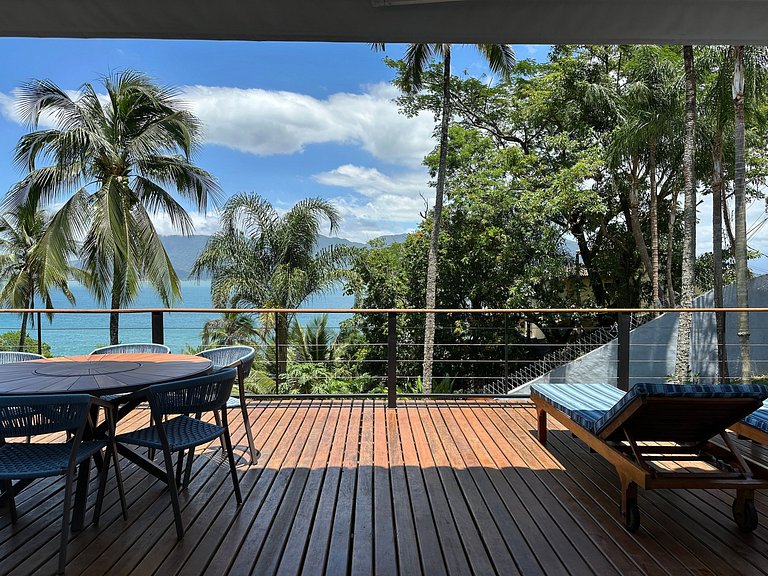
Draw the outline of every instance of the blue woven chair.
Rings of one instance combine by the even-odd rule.
[[[147,353],[170,354],[170,348],[162,344],[150,343],[127,343],[123,344],[112,345],[98,348],[93,350],[89,355],[116,354],[134,354]],[[111,402],[116,405],[120,404],[120,400],[126,396],[126,394],[108,394],[100,397],[105,400]]]
[[[223,437],[228,459],[237,502],[241,504],[242,500],[232,446],[228,428],[226,403],[238,371],[231,368],[200,377],[150,386],[142,392],[148,399],[151,411],[151,426],[116,436],[118,442],[162,451],[166,470],[166,478],[170,492],[178,539],[183,537],[184,531],[179,502],[177,485],[181,480],[184,451]],[[205,412],[219,412],[222,425],[212,424],[197,418],[192,418],[187,414],[201,414]],[[188,458],[184,486],[188,485],[192,459]],[[179,453],[175,475],[172,457],[173,451]],[[165,416],[176,416],[167,421]]]
[[[205,350],[197,354],[212,361],[215,371],[232,367],[237,368],[238,384],[238,397],[230,397],[227,402],[227,408],[240,408],[244,424],[251,457],[251,463],[256,463],[259,453],[255,447],[245,396],[245,380],[249,374],[255,358],[255,350],[250,346],[236,345]]]
[[[58,573],[64,573],[69,535],[71,503],[76,470],[79,465],[88,465],[89,460],[106,447],[106,452],[101,469],[98,491],[93,519],[94,524],[98,524],[110,460],[114,463],[123,516],[126,517],[126,505],[114,439],[115,424],[111,405],[89,395],[74,394],[66,395],[0,396],[0,481],[4,499],[8,502],[12,521],[17,522],[14,481],[65,475],[65,487]],[[92,407],[105,407],[109,433],[108,439],[83,440],[89,421]],[[5,442],[10,438],[48,434],[66,431],[75,435],[71,441],[52,443],[35,443]]]
[[[26,352],[6,351],[0,351],[0,364],[5,364],[33,360],[42,359],[45,357],[38,354]]]
[[[128,354],[151,353],[170,354],[170,348],[162,344],[150,343],[125,343],[97,348],[90,353],[91,355],[104,354]]]

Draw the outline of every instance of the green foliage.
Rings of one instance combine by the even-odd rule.
[[[190,217],[170,189],[203,212],[208,205],[209,197],[218,193],[215,178],[191,162],[191,155],[200,143],[200,127],[196,118],[177,102],[175,90],[158,86],[143,73],[126,71],[103,78],[104,100],[93,85],[85,84],[74,98],[48,80],[34,80],[22,86],[18,94],[20,114],[33,126],[33,131],[23,136],[16,145],[15,160],[28,173],[9,193],[6,204],[16,207],[28,204],[33,207],[63,202],[40,241],[39,251],[44,255],[47,270],[65,270],[69,257],[78,254],[88,274],[86,284],[99,301],[117,309],[134,302],[144,279],[154,288],[166,306],[180,297],[179,281],[150,217],[154,214],[165,214],[178,232],[189,234],[193,230]],[[118,340],[118,314],[110,317],[110,338],[113,344]],[[53,123],[53,128],[37,130],[43,115]]]
[[[21,335],[19,330],[14,332],[7,332],[0,334],[0,350],[11,351],[19,351],[19,344]],[[23,351],[26,352],[38,353],[38,340],[31,338],[28,334],[24,340]],[[42,355],[46,357],[52,357],[51,349],[49,344],[43,341],[41,344]]]

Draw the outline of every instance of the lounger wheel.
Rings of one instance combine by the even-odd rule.
[[[743,499],[740,504],[739,498],[735,499],[732,507],[734,519],[740,531],[745,532],[752,532],[758,527],[758,515],[753,499]]]
[[[640,512],[638,502],[636,499],[628,499],[626,506],[626,511],[624,516],[625,528],[630,532],[634,533],[640,528]]]

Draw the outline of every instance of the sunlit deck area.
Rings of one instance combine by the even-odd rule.
[[[99,527],[90,526],[70,539],[67,574],[109,575],[234,574],[459,574],[600,574],[768,574],[768,494],[755,496],[761,524],[753,534],[739,534],[731,517],[732,494],[724,491],[640,491],[642,526],[636,534],[626,532],[618,516],[618,481],[612,468],[552,422],[547,450],[535,440],[535,412],[528,402],[439,400],[401,401],[398,410],[388,410],[380,400],[294,400],[251,402],[251,419],[260,459],[251,466],[239,412],[231,410],[244,503],[238,511],[219,443],[198,452],[190,488],[181,495],[186,536],[177,542],[168,494],[162,483],[122,458],[130,519],[122,520],[113,478]],[[6,509],[0,516],[0,573],[51,574],[56,568],[63,482],[58,479],[38,481],[18,497],[19,522],[13,529]],[[138,410],[120,426],[137,426],[147,419],[148,410]],[[745,454],[768,460],[763,448],[746,443]],[[89,505],[95,497],[95,479],[91,485]]]

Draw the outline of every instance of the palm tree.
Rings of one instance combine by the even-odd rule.
[[[683,49],[685,73],[685,128],[683,170],[684,174],[684,236],[680,303],[683,308],[691,308],[693,303],[695,250],[696,240],[696,188],[695,165],[696,130],[696,77],[694,63],[693,47],[687,44]],[[679,383],[687,381],[690,376],[690,346],[691,312],[680,312],[678,326],[676,359],[674,379]]]
[[[68,286],[69,274],[75,271],[68,265],[60,270],[53,265],[47,266],[42,254],[38,249],[38,244],[45,233],[50,220],[45,212],[34,209],[26,203],[0,216],[0,278],[4,283],[0,293],[0,302],[9,307],[18,308],[34,308],[36,295],[40,296],[46,308],[53,308],[50,291],[53,288],[60,289],[71,303],[76,302]],[[20,332],[19,350],[23,350],[26,337],[29,314],[25,312],[22,316]]]
[[[213,345],[218,346],[229,346],[239,344],[244,344],[248,345],[254,342],[258,334],[258,329],[252,315],[244,313],[230,312],[224,312],[221,318],[213,319],[206,322],[203,327],[202,338],[202,344],[205,346]]]
[[[7,201],[10,205],[51,203],[69,196],[53,218],[40,244],[47,261],[61,267],[78,242],[83,264],[91,279],[89,287],[99,302],[116,309],[130,305],[138,295],[141,281],[149,281],[167,307],[180,295],[179,281],[149,214],[166,214],[177,231],[187,235],[194,229],[186,210],[173,196],[171,189],[200,210],[205,210],[211,197],[219,190],[215,178],[191,162],[191,156],[199,143],[200,131],[197,119],[182,108],[173,89],[157,86],[146,76],[134,70],[103,78],[106,97],[100,96],[91,84],[85,84],[74,98],[48,80],[36,80],[21,86],[18,98],[19,110],[35,130],[22,137],[16,147],[16,162],[28,170],[27,176],[11,190]],[[110,343],[119,341],[119,314],[110,315]],[[54,123],[51,129],[37,129],[42,115]],[[40,160],[51,161],[51,165],[39,166]]]
[[[296,309],[311,295],[327,292],[347,276],[344,267],[352,251],[342,246],[333,246],[317,251],[322,222],[328,221],[330,234],[337,230],[340,218],[336,209],[327,199],[311,198],[300,201],[281,216],[270,203],[256,194],[240,194],[230,198],[223,207],[221,215],[221,230],[210,238],[193,266],[192,275],[198,279],[206,272],[211,274],[211,298],[214,306]],[[275,314],[274,327],[279,345],[277,362],[278,374],[285,372],[288,335],[293,313],[282,312]]]
[[[734,51],[733,96],[735,117],[734,132],[735,154],[734,188],[735,260],[737,307],[748,308],[748,280],[746,226],[745,146],[745,83],[744,46],[735,46]],[[751,364],[749,322],[748,312],[740,311],[738,315],[738,333],[740,342],[741,370],[741,380],[745,383],[750,383],[752,379]]]
[[[422,89],[424,71],[435,56],[442,58],[442,81],[439,144],[439,158],[432,226],[427,265],[425,307],[429,310],[435,309],[438,266],[438,253],[440,229],[445,188],[448,146],[448,133],[452,113],[451,98],[451,44],[410,44],[404,57],[405,73],[400,84],[407,92],[416,93]],[[487,62],[492,72],[506,76],[510,73],[515,61],[514,52],[509,44],[481,44],[476,46]],[[432,372],[434,349],[435,317],[434,312],[428,312],[425,317],[425,327],[422,383],[424,394],[430,394],[432,390]],[[385,44],[374,44],[374,49],[383,49]]]

